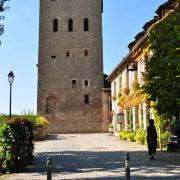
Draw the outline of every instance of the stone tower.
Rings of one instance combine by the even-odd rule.
[[[40,21],[39,44],[38,77],[38,96],[37,109],[38,113],[46,117],[50,122],[47,131],[50,133],[67,133],[90,132],[97,132],[102,130],[102,99],[103,77],[103,64],[102,41],[102,18],[103,0],[40,0]]]

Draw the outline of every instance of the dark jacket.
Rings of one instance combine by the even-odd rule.
[[[147,142],[149,146],[153,147],[157,146],[157,134],[156,129],[154,125],[149,125],[147,128]]]

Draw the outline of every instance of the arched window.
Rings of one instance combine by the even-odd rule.
[[[57,98],[53,96],[49,96],[46,100],[46,113],[51,114],[56,112],[57,100]]]
[[[84,18],[84,31],[89,31],[89,19],[88,18]]]
[[[53,32],[58,32],[58,19],[54,19],[53,22]]]
[[[68,22],[68,31],[71,32],[73,31],[73,19],[69,19]]]

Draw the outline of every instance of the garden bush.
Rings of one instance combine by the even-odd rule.
[[[123,131],[119,132],[119,137],[124,140],[128,139],[127,138],[126,135],[126,131]]]
[[[135,140],[135,133],[133,132],[129,132],[131,133],[127,134],[127,140],[131,142],[134,142]]]
[[[21,170],[25,168],[28,164],[32,162],[33,158],[34,146],[33,142],[34,136],[34,127],[33,123],[24,118],[13,118],[5,121],[0,125],[0,169],[2,173],[7,173],[16,172]]]
[[[119,132],[119,137],[124,140],[129,140],[127,141],[133,142],[135,141],[141,144],[147,144],[146,139],[146,131],[140,130],[136,131],[138,132],[127,131],[123,131]]]
[[[13,117],[20,118],[24,118],[31,122],[35,128],[34,130],[36,131],[36,127],[41,126],[46,127],[49,123],[47,119],[43,116],[38,115],[24,114],[26,115],[15,116]]]
[[[165,132],[161,134],[161,138],[162,146],[166,148],[167,148],[168,141],[170,134],[167,130],[166,132]]]
[[[0,123],[5,121],[6,117],[5,115],[0,115]]]
[[[129,131],[123,131],[119,132],[119,137],[124,140],[129,140],[127,141],[134,142],[135,140],[135,132]]]
[[[137,131],[135,137],[134,136],[135,141],[143,145],[144,144],[146,144],[146,131],[142,130],[138,130],[140,131]]]

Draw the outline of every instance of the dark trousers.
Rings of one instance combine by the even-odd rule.
[[[155,155],[156,151],[156,146],[154,146],[148,145],[148,153],[150,156]]]

